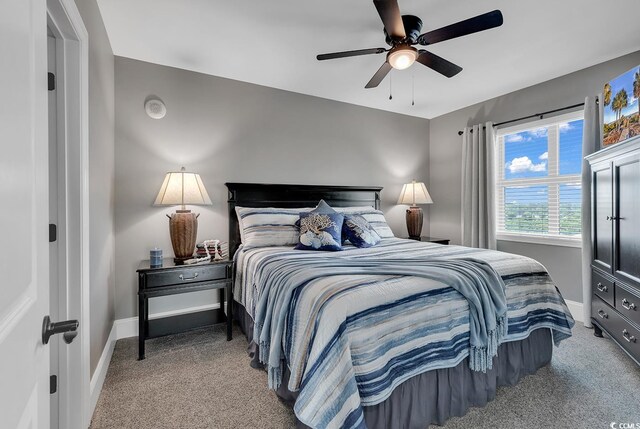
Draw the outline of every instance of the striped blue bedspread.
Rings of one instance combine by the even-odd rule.
[[[375,247],[366,249],[350,248],[341,252],[294,251],[291,247],[262,248],[237,251],[235,297],[256,321],[256,314],[283,301],[281,295],[285,289],[293,290],[282,326],[277,327],[281,337],[268,339],[261,347],[261,359],[273,367],[279,363],[269,361],[269,355],[285,358],[279,365],[287,365],[290,371],[289,390],[299,392],[294,409],[299,420],[313,428],[365,428],[362,407],[378,404],[388,398],[394,388],[412,376],[431,370],[455,366],[470,354],[470,307],[465,298],[449,285],[427,278],[402,275],[341,275],[339,265],[331,276],[304,276],[306,282],[277,288],[273,279],[292,270],[319,270],[313,263],[328,258],[358,260],[405,259],[408,265],[415,258],[474,259],[488,263],[503,279],[507,304],[507,332],[503,342],[522,340],[537,328],[551,328],[555,344],[570,336],[574,322],[560,294],[543,266],[530,258],[501,252],[388,238]],[[270,386],[276,387],[279,373],[270,374]],[[279,272],[269,272],[275,266]],[[263,326],[256,326],[258,333]],[[270,353],[276,347],[278,353]]]

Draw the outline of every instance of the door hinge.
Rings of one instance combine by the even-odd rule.
[[[48,73],[48,90],[51,91],[55,90],[55,76],[53,73],[49,72]]]
[[[49,242],[55,242],[57,239],[57,226],[54,224],[49,224]]]
[[[50,394],[53,394],[57,392],[57,376],[55,375],[50,375]]]

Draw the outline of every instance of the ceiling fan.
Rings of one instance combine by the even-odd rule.
[[[503,16],[499,9],[443,27],[420,35],[423,22],[419,17],[411,15],[400,15],[397,0],[372,0],[383,22],[386,41],[390,48],[380,48],[364,49],[340,52],[317,55],[317,60],[324,60],[382,53],[387,52],[386,60],[364,88],[373,88],[379,85],[393,67],[399,71],[408,68],[416,61],[449,78],[455,76],[463,69],[459,66],[424,49],[417,49],[412,45],[420,45],[425,46],[501,26],[503,22]]]

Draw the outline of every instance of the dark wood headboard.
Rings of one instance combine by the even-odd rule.
[[[337,207],[360,206],[371,206],[380,209],[380,194],[383,187],[347,186],[314,185],[279,184],[227,183],[226,184],[229,194],[228,202],[229,218],[229,257],[232,258],[241,243],[239,227],[235,206],[248,207],[280,207],[284,208],[307,207],[315,207],[322,198],[329,204]]]

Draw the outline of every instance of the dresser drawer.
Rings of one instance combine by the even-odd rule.
[[[598,321],[602,326],[608,329],[608,325],[610,321],[610,315],[616,311],[610,306],[596,296],[594,296],[592,300],[592,317]]]
[[[640,361],[640,330],[635,326],[623,318],[620,314],[597,297],[594,297],[592,303],[592,316],[604,330],[622,346],[629,354],[633,356],[636,361]]]
[[[639,298],[640,292],[632,292],[632,288],[616,284],[615,303],[616,309],[624,316],[640,325],[640,296]]]
[[[596,271],[594,269],[592,272],[592,290],[594,294],[601,298],[613,307],[615,303],[614,298],[614,283],[603,276]]]
[[[201,265],[154,272],[148,272],[146,275],[146,287],[149,288],[186,283],[191,283],[218,280],[222,280],[228,278],[227,268],[227,264],[214,264],[210,265]]]

